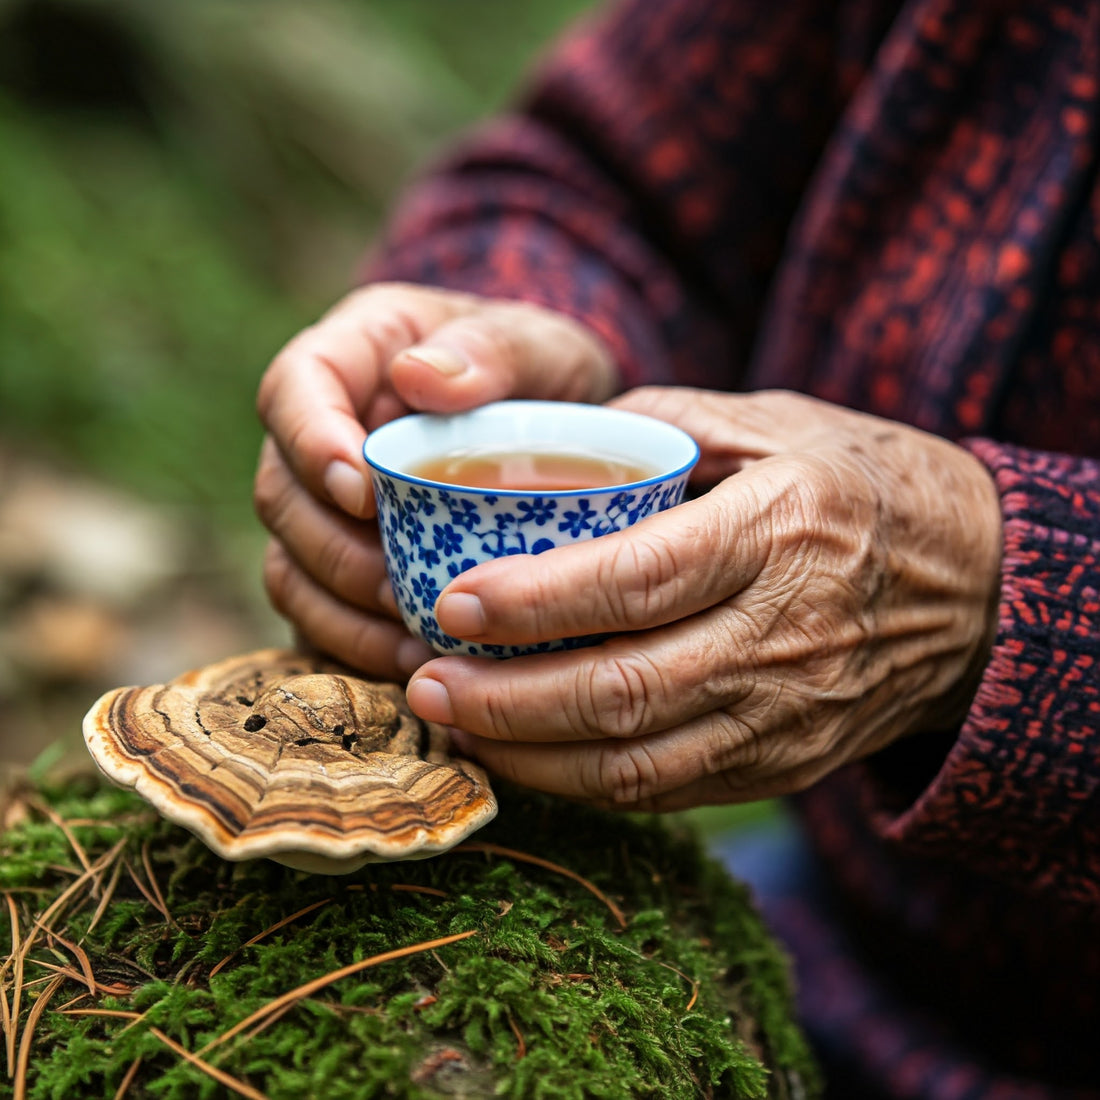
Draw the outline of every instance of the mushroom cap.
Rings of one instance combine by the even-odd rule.
[[[484,771],[471,761],[450,755],[447,730],[413,715],[398,684],[367,681],[335,662],[283,649],[267,649],[230,658],[183,674],[164,684],[113,689],[102,696],[83,719],[84,738],[94,761],[110,780],[135,790],[167,818],[189,829],[224,859],[267,857],[303,870],[345,874],[373,861],[422,858],[448,849],[496,816],[496,803]]]

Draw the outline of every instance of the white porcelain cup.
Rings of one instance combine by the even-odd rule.
[[[503,657],[590,644],[598,639],[588,636],[521,646],[477,645],[443,634],[434,616],[434,605],[442,589],[458,574],[482,562],[508,555],[534,554],[618,531],[651,514],[679,504],[700,451],[694,440],[680,429],[651,417],[599,405],[520,400],[499,402],[454,415],[413,414],[393,421],[371,432],[362,449],[372,472],[387,571],[406,626],[440,653]],[[582,489],[489,489],[451,484],[412,473],[428,460],[470,449],[519,452],[540,451],[612,455],[646,470],[645,476],[622,484]]]

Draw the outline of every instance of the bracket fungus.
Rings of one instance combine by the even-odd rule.
[[[266,857],[299,869],[333,874],[348,873],[368,862],[420,858],[447,850],[494,817],[497,805],[483,770],[472,762],[450,754],[447,731],[412,714],[398,685],[364,680],[337,663],[282,649],[268,649],[226,659],[158,685],[119,688],[102,695],[84,718],[84,738],[95,762],[111,781],[133,788],[167,818],[189,829],[224,859],[237,860]]]

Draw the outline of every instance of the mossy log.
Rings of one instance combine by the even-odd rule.
[[[786,960],[761,924],[746,890],[702,854],[696,838],[663,822],[616,816],[505,789],[498,819],[464,846],[424,861],[370,865],[344,878],[307,875],[265,860],[237,864],[221,861],[189,834],[162,821],[136,797],[89,779],[9,793],[0,843],[0,933],[12,946],[0,978],[7,1063],[0,1094],[37,1100],[80,1098],[182,1100],[243,1095],[271,1100],[362,1100],[373,1097],[706,1097],[812,1099],[820,1094],[816,1072],[793,1016]]]

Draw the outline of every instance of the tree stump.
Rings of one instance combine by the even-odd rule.
[[[181,1100],[241,1096],[271,1100],[469,1097],[713,1097],[808,1100],[821,1095],[817,1074],[795,1021],[785,956],[767,934],[743,887],[703,855],[694,835],[663,820],[615,816],[505,787],[497,820],[449,853],[418,861],[370,865],[341,878],[305,874],[267,860],[227,863],[130,793],[84,778],[8,792],[0,840],[0,935],[12,944],[0,978],[8,1065],[0,1096]]]

